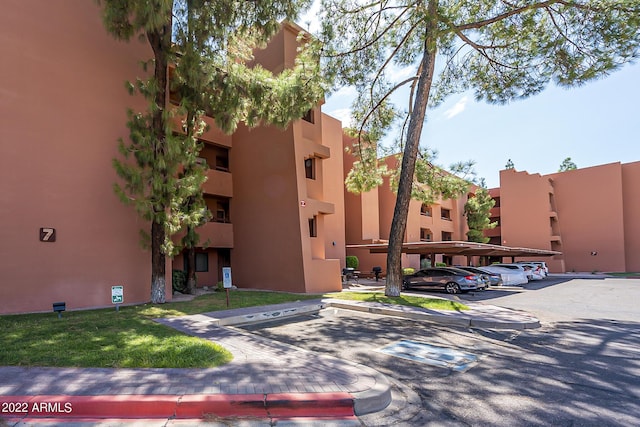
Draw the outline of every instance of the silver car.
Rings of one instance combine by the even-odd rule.
[[[453,294],[475,290],[483,286],[479,277],[467,271],[452,267],[436,267],[430,268],[422,269],[412,274],[404,276],[403,281],[403,289],[407,290],[412,288],[423,289],[433,289],[444,290],[448,293]]]

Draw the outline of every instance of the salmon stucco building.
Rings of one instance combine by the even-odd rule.
[[[124,286],[124,303],[141,303],[150,300],[151,255],[139,245],[139,230],[150,226],[117,199],[112,188],[117,179],[111,160],[118,156],[118,138],[128,138],[126,109],[144,110],[145,100],[129,96],[123,85],[140,75],[139,61],[153,56],[148,44],[135,38],[129,43],[115,41],[102,26],[100,6],[90,1],[39,2],[30,0],[11,3],[0,16],[1,54],[5,65],[0,73],[0,171],[0,259],[0,314],[43,311],[50,311],[53,302],[64,301],[68,310],[111,305],[111,286]],[[198,248],[196,263],[198,286],[214,286],[221,278],[221,267],[231,266],[234,286],[300,292],[321,292],[341,289],[340,259],[344,259],[344,212],[342,186],[342,134],[340,122],[323,114],[320,105],[282,131],[266,126],[250,130],[242,126],[232,135],[225,135],[212,125],[203,136],[202,161],[210,165],[204,191],[213,219],[198,230],[207,246]],[[281,31],[255,59],[276,73],[293,63],[299,27],[285,23]],[[167,259],[166,296],[171,301],[171,270],[184,268],[183,258]]]
[[[509,169],[500,172],[500,187],[489,191],[497,203],[492,211],[492,219],[500,224],[486,233],[491,239],[490,243],[512,246],[524,246],[563,252],[547,261],[552,272],[640,272],[640,185],[640,162],[625,163],[613,163],[544,175]]]

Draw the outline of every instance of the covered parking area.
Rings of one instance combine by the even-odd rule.
[[[496,245],[462,241],[442,241],[424,242],[408,242],[403,244],[402,249],[402,253],[411,254],[428,255],[430,260],[435,260],[438,254],[445,256],[467,256],[467,261],[466,265],[470,265],[473,256],[486,257],[492,257],[509,258],[510,262],[514,262],[515,258],[522,257],[550,257],[563,254],[558,251],[546,250],[531,248],[511,247]],[[370,253],[375,253],[379,254],[388,252],[388,243],[374,243],[372,244],[364,244],[346,245],[347,248],[360,249],[368,249]]]

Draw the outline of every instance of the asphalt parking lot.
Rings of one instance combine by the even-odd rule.
[[[364,425],[445,426],[546,426],[550,425],[621,426],[640,425],[640,311],[633,307],[640,298],[640,279],[568,279],[563,277],[530,284],[521,289],[476,292],[453,297],[529,311],[542,319],[542,328],[522,331],[501,331],[448,327],[436,324],[333,309],[291,322],[268,324],[249,328],[255,333],[321,353],[326,353],[373,367],[386,375],[395,383],[393,403],[385,411],[359,418]],[[472,355],[477,358],[461,371],[449,366],[439,366],[399,357],[382,350],[407,340]]]

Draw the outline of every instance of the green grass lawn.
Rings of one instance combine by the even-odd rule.
[[[349,300],[404,305],[437,310],[453,310],[457,311],[470,309],[469,307],[461,303],[447,299],[422,297],[414,296],[402,295],[398,297],[388,297],[381,293],[371,292],[342,292],[326,294],[325,297]]]
[[[101,367],[126,368],[202,368],[219,366],[230,361],[232,356],[227,350],[212,342],[183,334],[169,327],[153,322],[155,318],[187,315],[227,309],[225,292],[216,292],[197,297],[191,301],[170,303],[159,305],[148,304],[108,309],[64,312],[61,320],[53,313],[0,316],[0,365],[10,366]],[[324,295],[326,297],[409,305],[440,310],[465,310],[466,305],[443,299],[405,296],[390,298],[378,293],[343,292]],[[259,291],[234,291],[230,293],[231,308],[265,305],[319,298],[323,296]]]

